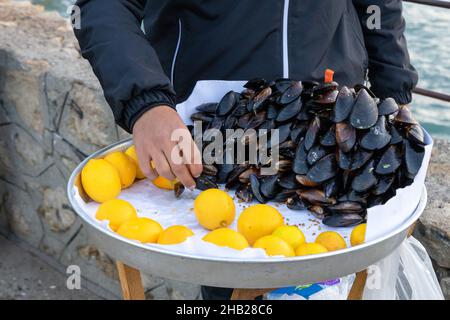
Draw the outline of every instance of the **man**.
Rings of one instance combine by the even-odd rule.
[[[373,92],[380,98],[392,97],[401,105],[411,101],[411,92],[417,82],[417,74],[410,64],[404,33],[404,23],[401,0],[259,0],[217,0],[213,1],[185,0],[160,0],[156,1],[134,0],[79,0],[77,4],[81,10],[81,28],[75,31],[84,57],[89,60],[104,90],[105,96],[113,111],[117,123],[133,135],[141,168],[150,179],[159,174],[169,179],[177,177],[186,187],[195,188],[194,178],[201,173],[203,167],[187,158],[183,165],[171,160],[171,152],[176,143],[170,139],[173,130],[186,128],[175,109],[175,105],[187,100],[198,80],[246,80],[259,77],[271,80],[283,77],[301,80],[322,80],[324,69],[329,68],[335,71],[334,79],[342,85],[352,86],[365,81],[367,74]],[[367,8],[372,5],[380,9],[380,29],[367,28]],[[148,165],[150,159],[155,162],[155,171]],[[194,143],[190,141],[191,148],[195,149]]]

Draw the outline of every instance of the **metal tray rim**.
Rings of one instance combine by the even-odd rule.
[[[403,232],[411,226],[419,217],[422,213],[422,210],[417,210],[421,204],[423,199],[426,204],[427,200],[427,191],[425,185],[423,188],[422,196],[417,205],[415,210],[407,220],[400,226],[394,230],[383,236],[363,244],[341,250],[308,256],[296,257],[291,257],[247,259],[216,257],[208,257],[164,250],[156,247],[150,247],[135,241],[124,238],[110,231],[106,231],[88,217],[78,205],[74,197],[74,192],[75,180],[77,176],[81,171],[84,166],[90,159],[97,158],[110,151],[116,148],[128,146],[132,139],[131,137],[117,142],[95,152],[81,162],[73,171],[69,179],[67,187],[67,192],[70,203],[79,217],[86,223],[93,227],[98,231],[118,240],[126,243],[129,245],[138,247],[142,249],[162,254],[171,255],[176,257],[214,262],[221,262],[247,264],[257,264],[261,263],[276,264],[285,262],[308,261],[318,260],[324,257],[330,257],[339,255],[343,253],[347,254],[356,251],[362,251],[369,247],[379,244]]]

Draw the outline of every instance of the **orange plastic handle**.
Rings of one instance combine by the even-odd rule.
[[[330,69],[326,69],[325,72],[324,82],[327,83],[328,83],[333,81],[334,71]]]

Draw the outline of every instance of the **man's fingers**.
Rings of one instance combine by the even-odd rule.
[[[180,146],[175,143],[173,143],[171,147],[168,147],[165,151],[166,158],[168,159],[170,164],[172,173],[174,174],[183,185],[190,189],[195,189],[195,182],[193,178],[186,165],[181,153]]]
[[[171,168],[163,152],[161,151],[160,151],[152,155],[152,157],[157,173],[158,171],[158,174],[166,178],[167,179],[172,180],[176,179],[174,174],[171,170]]]
[[[201,154],[193,140],[191,138],[191,143],[189,144],[181,144],[180,147],[185,163],[186,163],[191,175],[196,178],[200,176],[203,170]]]
[[[138,159],[138,163],[141,170],[143,174],[147,177],[152,180],[156,178],[157,178],[157,174],[150,164],[151,160],[150,154],[146,152],[144,148],[135,144],[136,152]]]

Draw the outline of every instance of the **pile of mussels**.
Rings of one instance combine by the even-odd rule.
[[[337,227],[352,226],[365,221],[367,208],[384,203],[396,194],[396,189],[410,185],[421,166],[424,155],[424,133],[407,106],[399,106],[391,97],[380,101],[366,86],[358,85],[354,88],[340,87],[337,82],[319,83],[311,81],[303,82],[285,79],[268,82],[262,79],[255,79],[248,82],[241,93],[230,91],[217,103],[207,103],[199,106],[190,119],[202,122],[203,129],[217,129],[223,132],[227,129],[279,129],[279,136],[277,173],[269,176],[260,174],[260,169],[271,163],[248,164],[250,163],[204,165],[204,172],[197,180],[197,189],[216,188],[224,182],[226,189],[234,189],[238,198],[246,202],[255,199],[262,203],[272,201],[285,203],[290,209],[299,210],[308,209],[326,225]],[[181,194],[179,186],[175,191],[176,197]],[[205,141],[202,149],[211,142]]]

